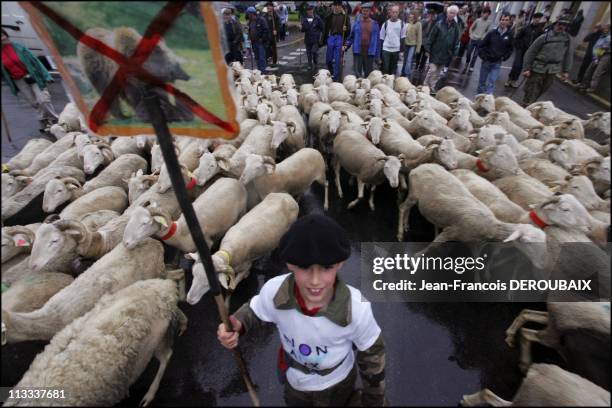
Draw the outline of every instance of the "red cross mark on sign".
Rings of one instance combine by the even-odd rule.
[[[231,132],[235,131],[234,126],[211,113],[186,94],[170,84],[162,81],[145,70],[143,66],[146,61],[164,35],[186,6],[187,2],[169,2],[161,9],[147,28],[134,53],[128,58],[99,40],[87,35],[46,5],[40,2],[31,2],[32,6],[53,21],[78,41],[86,45],[117,63],[119,67],[112,80],[94,106],[89,117],[89,126],[95,133],[102,124],[112,104],[129,78],[133,76],[146,83],[164,90],[186,105],[196,116],[225,130]]]

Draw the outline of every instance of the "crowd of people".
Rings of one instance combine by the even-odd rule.
[[[461,74],[471,75],[477,60],[481,60],[478,84],[478,93],[494,93],[502,62],[513,58],[511,71],[504,87],[516,88],[525,83],[524,104],[530,104],[546,91],[556,76],[570,82],[569,74],[573,61],[574,48],[580,39],[576,39],[584,19],[582,9],[574,14],[565,8],[555,20],[551,20],[551,7],[547,6],[539,13],[533,8],[519,11],[518,16],[502,10],[494,19],[489,8],[479,3],[462,3],[461,7],[449,2],[444,2],[444,8],[426,7],[424,2],[364,2],[353,8],[345,1],[329,2],[297,2],[309,69],[314,70],[320,68],[318,57],[319,48],[326,47],[324,67],[333,74],[334,81],[341,81],[344,73],[366,78],[373,69],[379,69],[384,73],[406,76],[414,83],[428,85],[434,95],[439,80],[446,75],[450,66],[463,65]],[[248,39],[259,68],[264,73],[269,63],[276,64],[278,57],[276,47],[279,30],[286,32],[288,14],[286,6],[269,2],[261,13],[253,7],[248,7]],[[586,53],[574,82],[583,92],[594,92],[605,75],[609,75],[610,55],[609,24],[598,24],[594,31],[585,37]],[[232,10],[226,10],[226,33],[237,42],[229,48],[228,61],[242,61],[237,52],[240,48],[237,22]],[[345,53],[353,51],[352,71],[344,69]]]

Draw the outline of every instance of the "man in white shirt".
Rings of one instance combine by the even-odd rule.
[[[404,40],[406,36],[406,25],[403,21],[399,19],[399,6],[395,5],[390,8],[390,18],[383,25],[380,32],[380,40],[382,40],[382,57],[383,67],[382,72],[385,74],[396,74],[400,51],[403,51],[404,45]]]
[[[491,13],[490,9],[486,8],[482,11],[482,15],[471,25],[469,33],[470,41],[467,48],[466,57],[466,65],[464,71],[465,73],[469,67],[469,72],[473,72],[473,68],[476,62],[478,54],[478,46],[480,42],[490,30],[492,19],[489,18]]]
[[[285,400],[288,406],[345,406],[353,394],[356,377],[356,364],[359,368],[363,384],[361,406],[381,406],[384,401],[385,353],[381,330],[372,313],[371,304],[363,299],[359,290],[345,284],[336,274],[350,255],[350,242],[344,230],[331,218],[315,213],[299,218],[280,241],[277,251],[278,257],[286,262],[291,273],[278,276],[267,281],[256,296],[246,303],[230,317],[235,332],[226,331],[223,324],[219,325],[217,334],[222,346],[232,349],[238,345],[239,336],[266,322],[274,323],[278,327],[281,343],[278,362],[279,378],[285,383]],[[353,353],[353,345],[358,349],[357,356]]]

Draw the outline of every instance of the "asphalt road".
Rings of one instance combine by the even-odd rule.
[[[521,380],[516,349],[510,349],[504,342],[505,330],[523,307],[542,308],[541,304],[458,303],[436,304],[412,303],[373,303],[374,314],[383,331],[387,354],[387,397],[393,405],[456,405],[463,395],[488,387],[503,398],[510,400]],[[154,405],[163,406],[250,405],[250,401],[230,352],[221,347],[216,338],[216,331],[219,321],[212,296],[206,294],[198,305],[181,304],[181,308],[189,318],[188,330],[175,342],[174,353],[163,378]],[[376,192],[376,211],[371,212],[364,201],[351,211],[345,206],[356,194],[356,187],[343,179],[346,198],[339,201],[334,187],[330,186],[330,207],[328,214],[339,222],[348,232],[353,243],[351,256],[339,275],[350,284],[360,288],[360,241],[394,241],[397,218],[395,194],[389,186],[381,187]],[[276,355],[280,343],[275,328],[269,327],[242,340],[241,348],[263,405],[283,405],[282,388],[276,377]],[[12,142],[8,141],[6,131],[2,131],[2,161],[11,157],[32,137],[39,136],[33,110],[12,96],[7,87],[2,86],[2,108],[8,121]],[[2,347],[2,387],[15,386],[37,353],[43,350],[45,342],[28,342]],[[232,312],[255,294],[268,278],[285,272],[277,261],[267,258],[256,263],[249,278],[241,283],[232,300]],[[543,99],[552,99],[559,108],[580,116],[602,109],[567,87],[555,84]],[[292,72],[300,83],[310,79],[301,45],[296,44],[280,49],[281,60],[288,63],[280,65],[277,73]],[[132,406],[141,400],[154,376],[158,365],[154,360],[130,390],[130,397],[118,405]],[[300,213],[322,212],[322,190],[314,185],[300,202]],[[430,241],[433,237],[433,227],[414,212],[411,224],[415,229],[407,239],[418,241]],[[478,69],[470,76],[459,76],[451,71],[450,78],[470,98],[474,96]],[[535,361],[562,363],[557,356],[534,345]],[[59,82],[51,88],[55,104],[59,110],[67,100]],[[499,82],[503,83],[509,70],[503,69]],[[347,55],[347,64],[352,64],[352,57]],[[320,59],[321,65],[324,60],[323,48]],[[503,92],[503,86],[498,82],[498,90]],[[514,99],[522,97],[520,89]]]

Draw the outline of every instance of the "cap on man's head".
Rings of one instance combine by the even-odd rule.
[[[571,23],[571,21],[566,17],[561,17],[555,21],[555,24],[561,24],[570,25]]]
[[[365,2],[367,3],[362,3],[361,5],[361,9],[371,9],[373,5],[371,2]]]
[[[224,8],[222,12],[224,14],[232,14],[232,10],[229,8]]]
[[[311,4],[308,4],[306,8],[308,10],[314,10],[315,6]]]
[[[249,6],[246,11],[248,13],[256,14],[257,12],[256,8],[252,6]]]
[[[332,265],[345,260],[350,256],[350,242],[345,230],[331,218],[318,214],[309,214],[298,219],[281,239],[277,251],[277,255],[282,261],[305,268],[314,264],[325,265]]]
[[[537,12],[533,14],[532,18],[541,18],[543,17],[543,13],[539,12]]]

